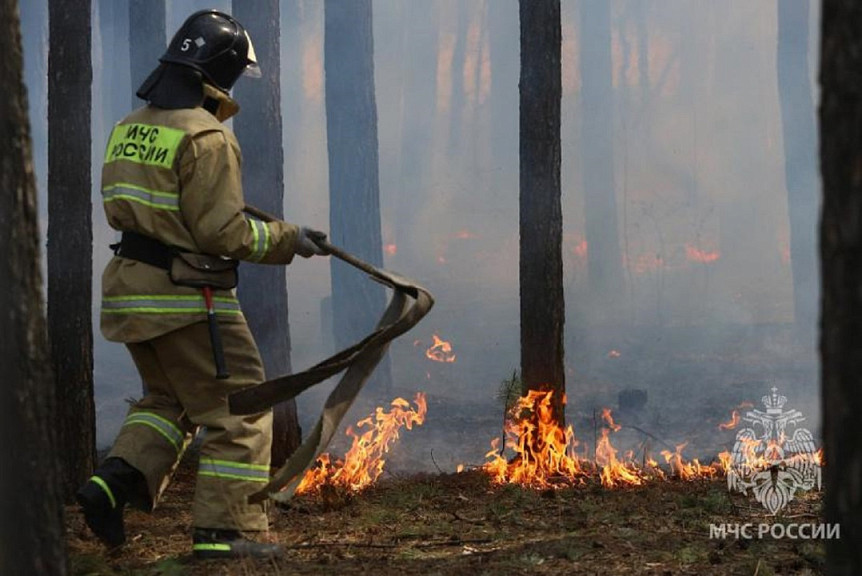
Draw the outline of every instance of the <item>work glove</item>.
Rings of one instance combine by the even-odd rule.
[[[326,240],[327,236],[326,234],[317,230],[305,227],[301,227],[297,240],[296,253],[305,259],[315,255],[326,255],[329,253],[319,246],[315,241]]]

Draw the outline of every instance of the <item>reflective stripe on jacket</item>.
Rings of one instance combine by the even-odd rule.
[[[168,110],[146,106],[135,111],[114,127],[107,146],[102,173],[102,198],[107,221],[116,230],[137,232],[184,250],[268,264],[288,264],[294,256],[298,227],[282,221],[266,223],[248,217],[241,211],[244,204],[241,183],[241,153],[234,134],[203,108]],[[146,340],[207,318],[199,289],[173,285],[164,270],[121,257],[114,257],[107,266],[102,277],[103,299],[101,325],[104,336],[112,341],[133,342]],[[216,310],[222,322],[243,321],[234,291],[215,291]]]

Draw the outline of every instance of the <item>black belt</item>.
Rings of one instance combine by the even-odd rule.
[[[116,256],[136,260],[171,272],[172,262],[179,250],[147,236],[128,231],[123,231],[120,243],[109,245]],[[212,288],[205,285],[202,289],[206,309],[217,379],[225,379],[231,377],[226,368],[223,348],[212,299]],[[173,275],[170,281],[174,281]]]
[[[139,261],[166,270],[170,270],[172,261],[176,253],[176,249],[150,237],[129,231],[124,231],[120,242],[109,246],[115,255]]]

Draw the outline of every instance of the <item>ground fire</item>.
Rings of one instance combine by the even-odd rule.
[[[433,345],[426,350],[426,357],[434,361],[444,363],[454,363],[456,360],[456,355],[453,353],[451,343],[440,338],[437,334],[433,334]]]
[[[686,253],[686,257],[689,261],[707,264],[719,260],[721,255],[719,251],[709,251],[700,249],[690,244],[685,244]]]
[[[722,453],[715,462],[703,466],[697,459],[686,461],[682,454],[686,444],[677,445],[674,452],[667,450],[661,451],[662,465],[645,453],[638,463],[630,450],[621,458],[611,442],[611,435],[623,427],[615,422],[610,409],[603,409],[601,416],[602,425],[591,459],[589,448],[577,440],[572,426],[567,426],[563,431],[552,417],[551,402],[553,391],[532,391],[521,397],[509,413],[506,426],[505,448],[514,455],[507,459],[498,438],[492,441],[492,448],[486,455],[487,462],[480,468],[498,484],[517,484],[538,489],[554,488],[586,483],[597,478],[607,488],[640,485],[648,481],[671,478],[686,480],[723,476],[730,464],[729,453]]]
[[[365,429],[360,433],[355,432],[350,426],[345,433],[353,438],[351,447],[343,459],[333,460],[329,454],[322,454],[312,468],[307,471],[297,490],[298,494],[313,494],[325,486],[341,488],[351,492],[358,492],[374,483],[382,474],[385,463],[384,456],[397,439],[402,428],[409,430],[415,425],[423,425],[427,409],[426,398],[424,393],[417,393],[414,399],[415,408],[411,408],[410,403],[402,398],[393,399],[389,412],[378,406],[374,413],[356,424],[357,429]]]
[[[730,430],[734,429],[738,424],[740,420],[739,412],[735,409],[732,413],[730,420],[726,422],[720,423],[718,427],[719,429]]]

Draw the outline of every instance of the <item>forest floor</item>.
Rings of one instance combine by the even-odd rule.
[[[72,506],[66,510],[68,547],[74,575],[117,575],[140,576],[298,574],[531,574],[756,575],[821,574],[824,556],[822,541],[756,536],[757,524],[820,523],[820,492],[799,493],[785,510],[786,516],[771,517],[752,497],[729,493],[724,480],[658,481],[639,487],[605,490],[597,482],[559,490],[536,491],[515,486],[493,486],[486,475],[478,471],[450,474],[389,477],[356,496],[331,491],[326,497],[297,497],[289,508],[273,509],[271,537],[288,548],[285,556],[277,560],[194,561],[190,543],[194,464],[187,458],[154,515],[131,511],[126,516],[128,542],[122,548],[108,553],[86,529],[80,512]],[[710,524],[753,524],[754,538],[710,538]]]
[[[76,507],[66,509],[67,539],[73,575],[172,576],[294,574],[415,574],[742,575],[753,576],[821,574],[823,562],[823,541],[756,536],[757,525],[820,524],[821,492],[799,492],[780,517],[771,517],[752,495],[730,494],[724,480],[656,481],[637,487],[606,489],[593,479],[583,485],[552,491],[536,491],[516,486],[493,486],[489,477],[473,468],[481,464],[493,438],[500,435],[502,414],[495,381],[475,382],[473,365],[450,364],[430,366],[425,356],[396,377],[397,382],[422,382],[393,393],[410,399],[417,388],[428,393],[428,420],[405,434],[387,455],[386,473],[379,483],[353,497],[332,490],[319,497],[297,497],[289,508],[274,508],[271,513],[271,537],[288,548],[285,556],[276,561],[195,561],[191,555],[191,505],[196,466],[194,453],[188,453],[155,513],[127,512],[127,545],[108,553],[88,531]],[[721,430],[719,425],[745,402],[762,409],[761,398],[775,385],[808,419],[804,424],[819,438],[816,353],[793,344],[786,327],[664,331],[657,334],[618,332],[595,336],[592,343],[582,343],[572,361],[577,370],[570,374],[568,416],[583,447],[596,445],[603,407],[611,407],[623,429],[613,435],[614,447],[634,450],[637,461],[686,442],[684,457],[709,462],[721,451],[732,449],[737,430]],[[625,388],[641,388],[650,394],[646,406],[638,412],[618,411],[617,394]],[[710,525],[754,525],[755,538],[710,538]],[[355,422],[392,398],[363,394],[345,422]],[[329,450],[342,455],[350,440],[338,434]],[[465,464],[472,471],[454,474],[457,464]],[[316,403],[309,402],[306,411],[316,417]]]

